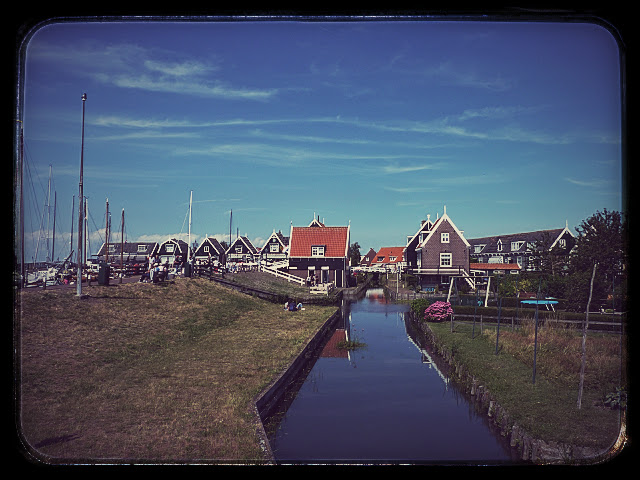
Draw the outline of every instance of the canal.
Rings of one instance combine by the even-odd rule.
[[[409,305],[387,303],[381,289],[369,289],[364,298],[343,304],[343,318],[333,337],[310,363],[286,400],[265,424],[274,458],[279,463],[396,463],[419,464],[473,464],[492,465],[518,462],[516,453],[499,433],[493,431],[489,421],[447,377],[446,369],[429,350],[428,345],[412,327],[407,314]],[[363,347],[349,351],[335,347],[335,341],[347,338],[364,343]]]

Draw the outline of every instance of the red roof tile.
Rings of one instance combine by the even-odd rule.
[[[403,255],[404,247],[382,247],[377,253],[372,260],[371,265],[376,264],[385,264],[403,262]],[[396,257],[396,259],[391,262],[390,257]],[[379,257],[384,257],[383,260],[379,260],[378,261]]]
[[[311,246],[325,246],[325,257],[345,257],[347,254],[349,238],[348,231],[350,227],[292,227],[290,242],[290,257],[311,257]]]
[[[470,263],[470,269],[483,270],[520,270],[520,266],[517,264],[493,263]]]

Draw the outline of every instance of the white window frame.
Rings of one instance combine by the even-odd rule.
[[[474,248],[474,253],[481,253],[482,249],[486,246],[484,245],[475,245]]]
[[[451,267],[452,265],[452,253],[440,253],[440,267]]]
[[[566,239],[562,238],[559,240],[559,244],[561,248],[566,248]]]
[[[325,246],[312,246],[311,249],[311,256],[314,257],[319,257],[324,256],[325,252]]]
[[[497,251],[500,252],[502,251],[503,247],[502,241],[500,240],[498,240],[497,245]]]
[[[141,244],[140,243],[137,247],[137,252],[139,253],[146,252],[147,248],[147,245]]]
[[[511,251],[515,251],[520,249],[524,244],[524,241],[514,241],[512,242],[511,243]]]
[[[169,253],[173,253],[175,245],[173,244],[167,244],[166,247],[166,252]]]
[[[237,254],[241,254],[242,252],[242,247],[241,245],[237,245],[235,248],[235,251]]]
[[[271,246],[270,247],[269,252],[272,253],[279,253],[279,246],[277,243],[273,243],[269,245]]]
[[[108,249],[109,253],[114,253],[115,251],[115,244],[112,243],[108,245]]]
[[[397,257],[393,256],[390,256],[389,259],[390,262],[392,262],[396,261]]]
[[[449,237],[450,239],[449,232],[442,232],[441,235],[441,243],[449,243]]]
[[[204,251],[204,253],[208,253],[209,251],[209,245],[205,245],[203,249]]]

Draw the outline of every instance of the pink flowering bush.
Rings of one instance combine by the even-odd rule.
[[[437,301],[432,304],[425,310],[425,314],[424,319],[430,321],[436,322],[440,322],[445,320],[449,318],[449,316],[453,314],[453,310],[449,302]]]

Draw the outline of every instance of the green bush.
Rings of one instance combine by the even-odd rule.
[[[421,299],[416,299],[411,302],[411,311],[418,319],[423,319],[425,310],[428,308],[431,303],[428,299],[425,298]]]

